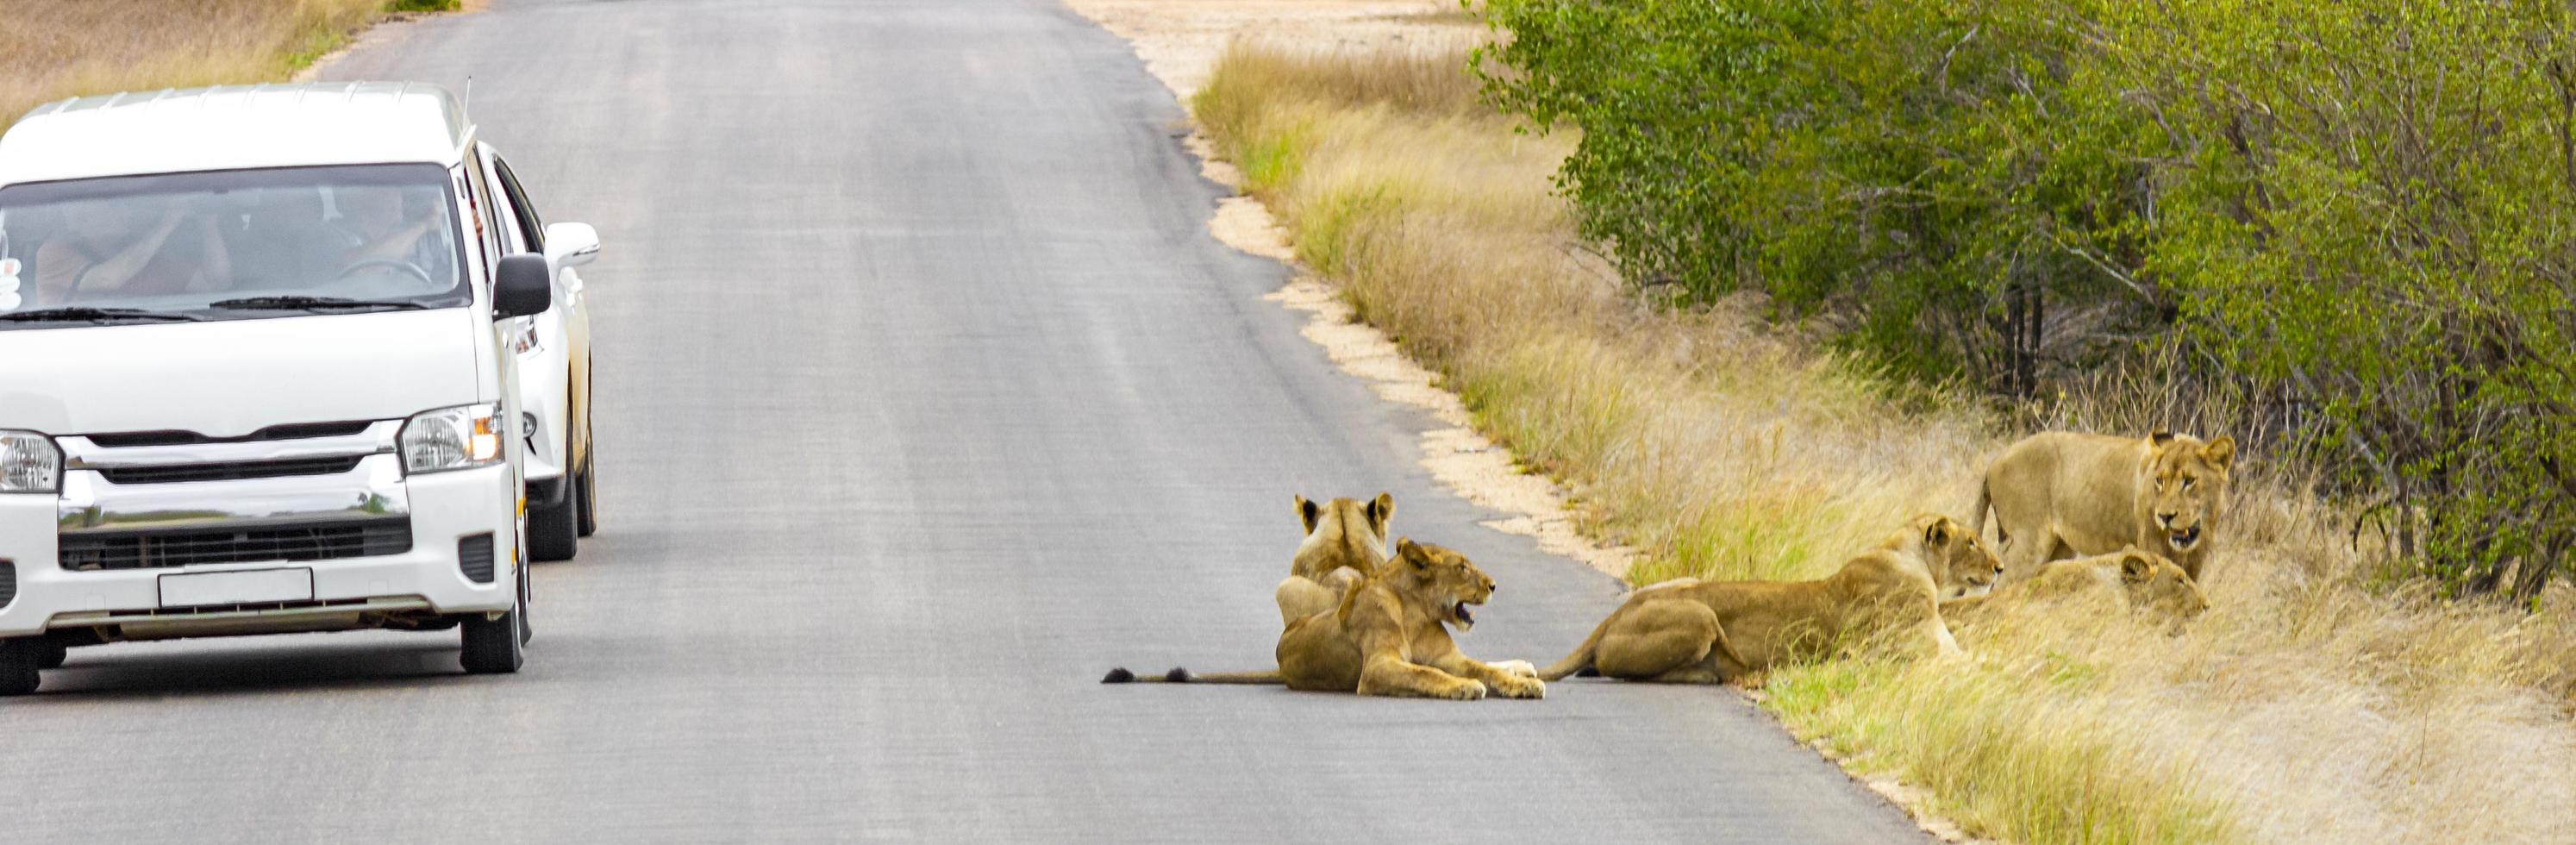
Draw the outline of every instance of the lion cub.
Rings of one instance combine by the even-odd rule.
[[[1997,540],[2003,548],[2007,582],[2031,578],[2050,560],[2114,553],[2129,545],[2169,558],[2195,581],[2207,578],[2208,530],[2218,522],[2236,452],[2234,441],[2225,435],[2207,441],[2159,430],[2142,439],[2069,432],[2042,432],[2014,444],[1992,462],[1982,477],[1970,523],[1981,531],[1990,506],[1997,521]]]
[[[1375,573],[1388,559],[1385,546],[1394,508],[1391,494],[1383,492],[1365,504],[1341,497],[1320,505],[1301,496],[1295,497],[1296,511],[1307,535],[1292,559],[1292,573],[1276,587],[1274,595],[1285,626],[1299,619],[1337,606],[1348,587]]]
[[[2206,612],[2210,602],[2195,581],[2179,565],[2162,556],[2132,546],[2110,554],[2055,561],[2045,565],[2037,576],[1993,590],[1988,595],[1943,602],[1940,608],[1945,618],[1961,624],[1971,624],[1994,614],[2034,602],[2085,604],[2088,610],[2109,613],[2123,608],[2170,622],[2172,632],[2180,633],[2187,622]]]
[[[1716,683],[1758,672],[1796,656],[1817,656],[1845,638],[1913,626],[1927,645],[1943,655],[1958,653],[1958,646],[1943,621],[1938,602],[1941,598],[1983,592],[2000,574],[2000,562],[1966,526],[1946,516],[1926,514],[1822,580],[1794,582],[1720,582],[1683,578],[1636,590],[1568,656],[1538,674],[1550,682],[1589,668],[1613,678],[1674,683]]]
[[[1397,544],[1397,557],[1373,575],[1348,586],[1336,607],[1298,619],[1283,632],[1275,649],[1278,671],[1196,675],[1178,667],[1159,677],[1139,677],[1123,668],[1112,669],[1103,683],[1137,682],[1283,684],[1296,690],[1355,692],[1362,695],[1475,700],[1492,693],[1513,698],[1544,698],[1544,682],[1469,658],[1458,649],[1448,629],[1466,632],[1475,622],[1470,607],[1488,601],[1495,588],[1493,580],[1462,555],[1442,547],[1403,540]]]

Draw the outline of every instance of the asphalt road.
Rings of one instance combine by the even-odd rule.
[[[603,530],[574,562],[539,567],[530,664],[519,676],[462,677],[452,634],[359,633],[125,645],[79,650],[39,696],[0,704],[0,764],[22,793],[0,825],[5,841],[760,841],[826,839],[981,841],[1885,841],[1918,838],[1911,825],[1727,691],[1565,681],[1543,701],[1417,702],[1232,687],[1100,686],[1107,667],[1265,668],[1278,626],[1269,594],[1299,536],[1289,497],[1395,493],[1398,532],[1465,551],[1502,585],[1463,646],[1484,658],[1555,659],[1615,602],[1614,581],[1475,523],[1493,516],[1435,487],[1416,463],[1415,413],[1378,402],[1294,331],[1302,317],[1260,300],[1285,271],[1215,244],[1202,228],[1219,194],[1174,140],[1184,114],[1118,40],[1049,0],[494,2],[491,11],[400,25],[329,68],[327,77],[472,82],[471,110],[552,219],[596,223],[607,249],[587,275],[597,311]]]

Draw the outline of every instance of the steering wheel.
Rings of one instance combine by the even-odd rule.
[[[364,269],[372,267],[386,267],[406,272],[417,278],[425,285],[436,284],[429,271],[413,262],[400,259],[378,259],[362,260],[347,266],[334,277],[334,281],[344,280]]]

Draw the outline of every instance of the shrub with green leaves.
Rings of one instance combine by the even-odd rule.
[[[1639,285],[1678,290],[1684,302],[1758,290],[1784,318],[1822,318],[1850,346],[1914,378],[1965,378],[2017,396],[2086,369],[2175,360],[2194,396],[2237,396],[2244,428],[2287,432],[2337,489],[2351,492],[2399,559],[2461,591],[2534,597],[2576,544],[2576,346],[2576,55],[2568,3],[2533,0],[2370,0],[2323,4],[2244,0],[1953,0],[1892,4],[1831,0],[1488,0],[1484,12],[1503,36],[1477,57],[1490,100],[1542,128],[1577,127],[1582,139],[1558,176],[1584,227]]]

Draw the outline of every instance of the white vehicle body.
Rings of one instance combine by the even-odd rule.
[[[33,691],[32,661],[59,663],[63,647],[121,640],[381,627],[464,630],[469,671],[515,671],[525,638],[528,480],[543,473],[557,479],[586,456],[586,368],[563,356],[587,351],[578,277],[552,271],[588,259],[598,244],[586,225],[561,224],[565,249],[544,259],[560,309],[538,299],[517,220],[458,101],[436,86],[358,83],[218,88],[73,99],[38,108],[0,137],[0,694]],[[247,235],[278,209],[302,210],[264,198],[321,196],[323,214],[349,217],[367,189],[401,197],[418,230],[396,258],[363,260],[311,284],[426,291],[402,302],[267,295],[219,302],[208,298],[302,276],[253,274],[285,252]],[[83,216],[164,197],[185,197],[160,219],[201,221],[195,268],[179,267],[186,291],[161,293],[167,311],[82,317],[83,300],[144,289],[142,272],[111,283],[121,252],[83,253]],[[152,230],[142,270],[158,268],[182,223],[137,224],[129,213],[119,235]],[[360,237],[346,251],[329,241],[316,255],[361,255],[377,248]],[[523,412],[541,418],[543,433],[522,431]],[[515,349],[532,329],[543,351]]]
[[[519,360],[521,404],[527,417],[525,477],[529,488],[531,557],[537,561],[567,560],[576,554],[578,537],[590,535],[594,526],[589,416],[591,388],[589,309],[584,284],[576,267],[590,262],[598,253],[598,236],[588,225],[579,223],[545,224],[504,158],[488,144],[477,144],[484,170],[489,176],[499,238],[512,251],[545,254],[553,270],[552,304],[545,313],[517,319],[512,327],[511,347]]]

